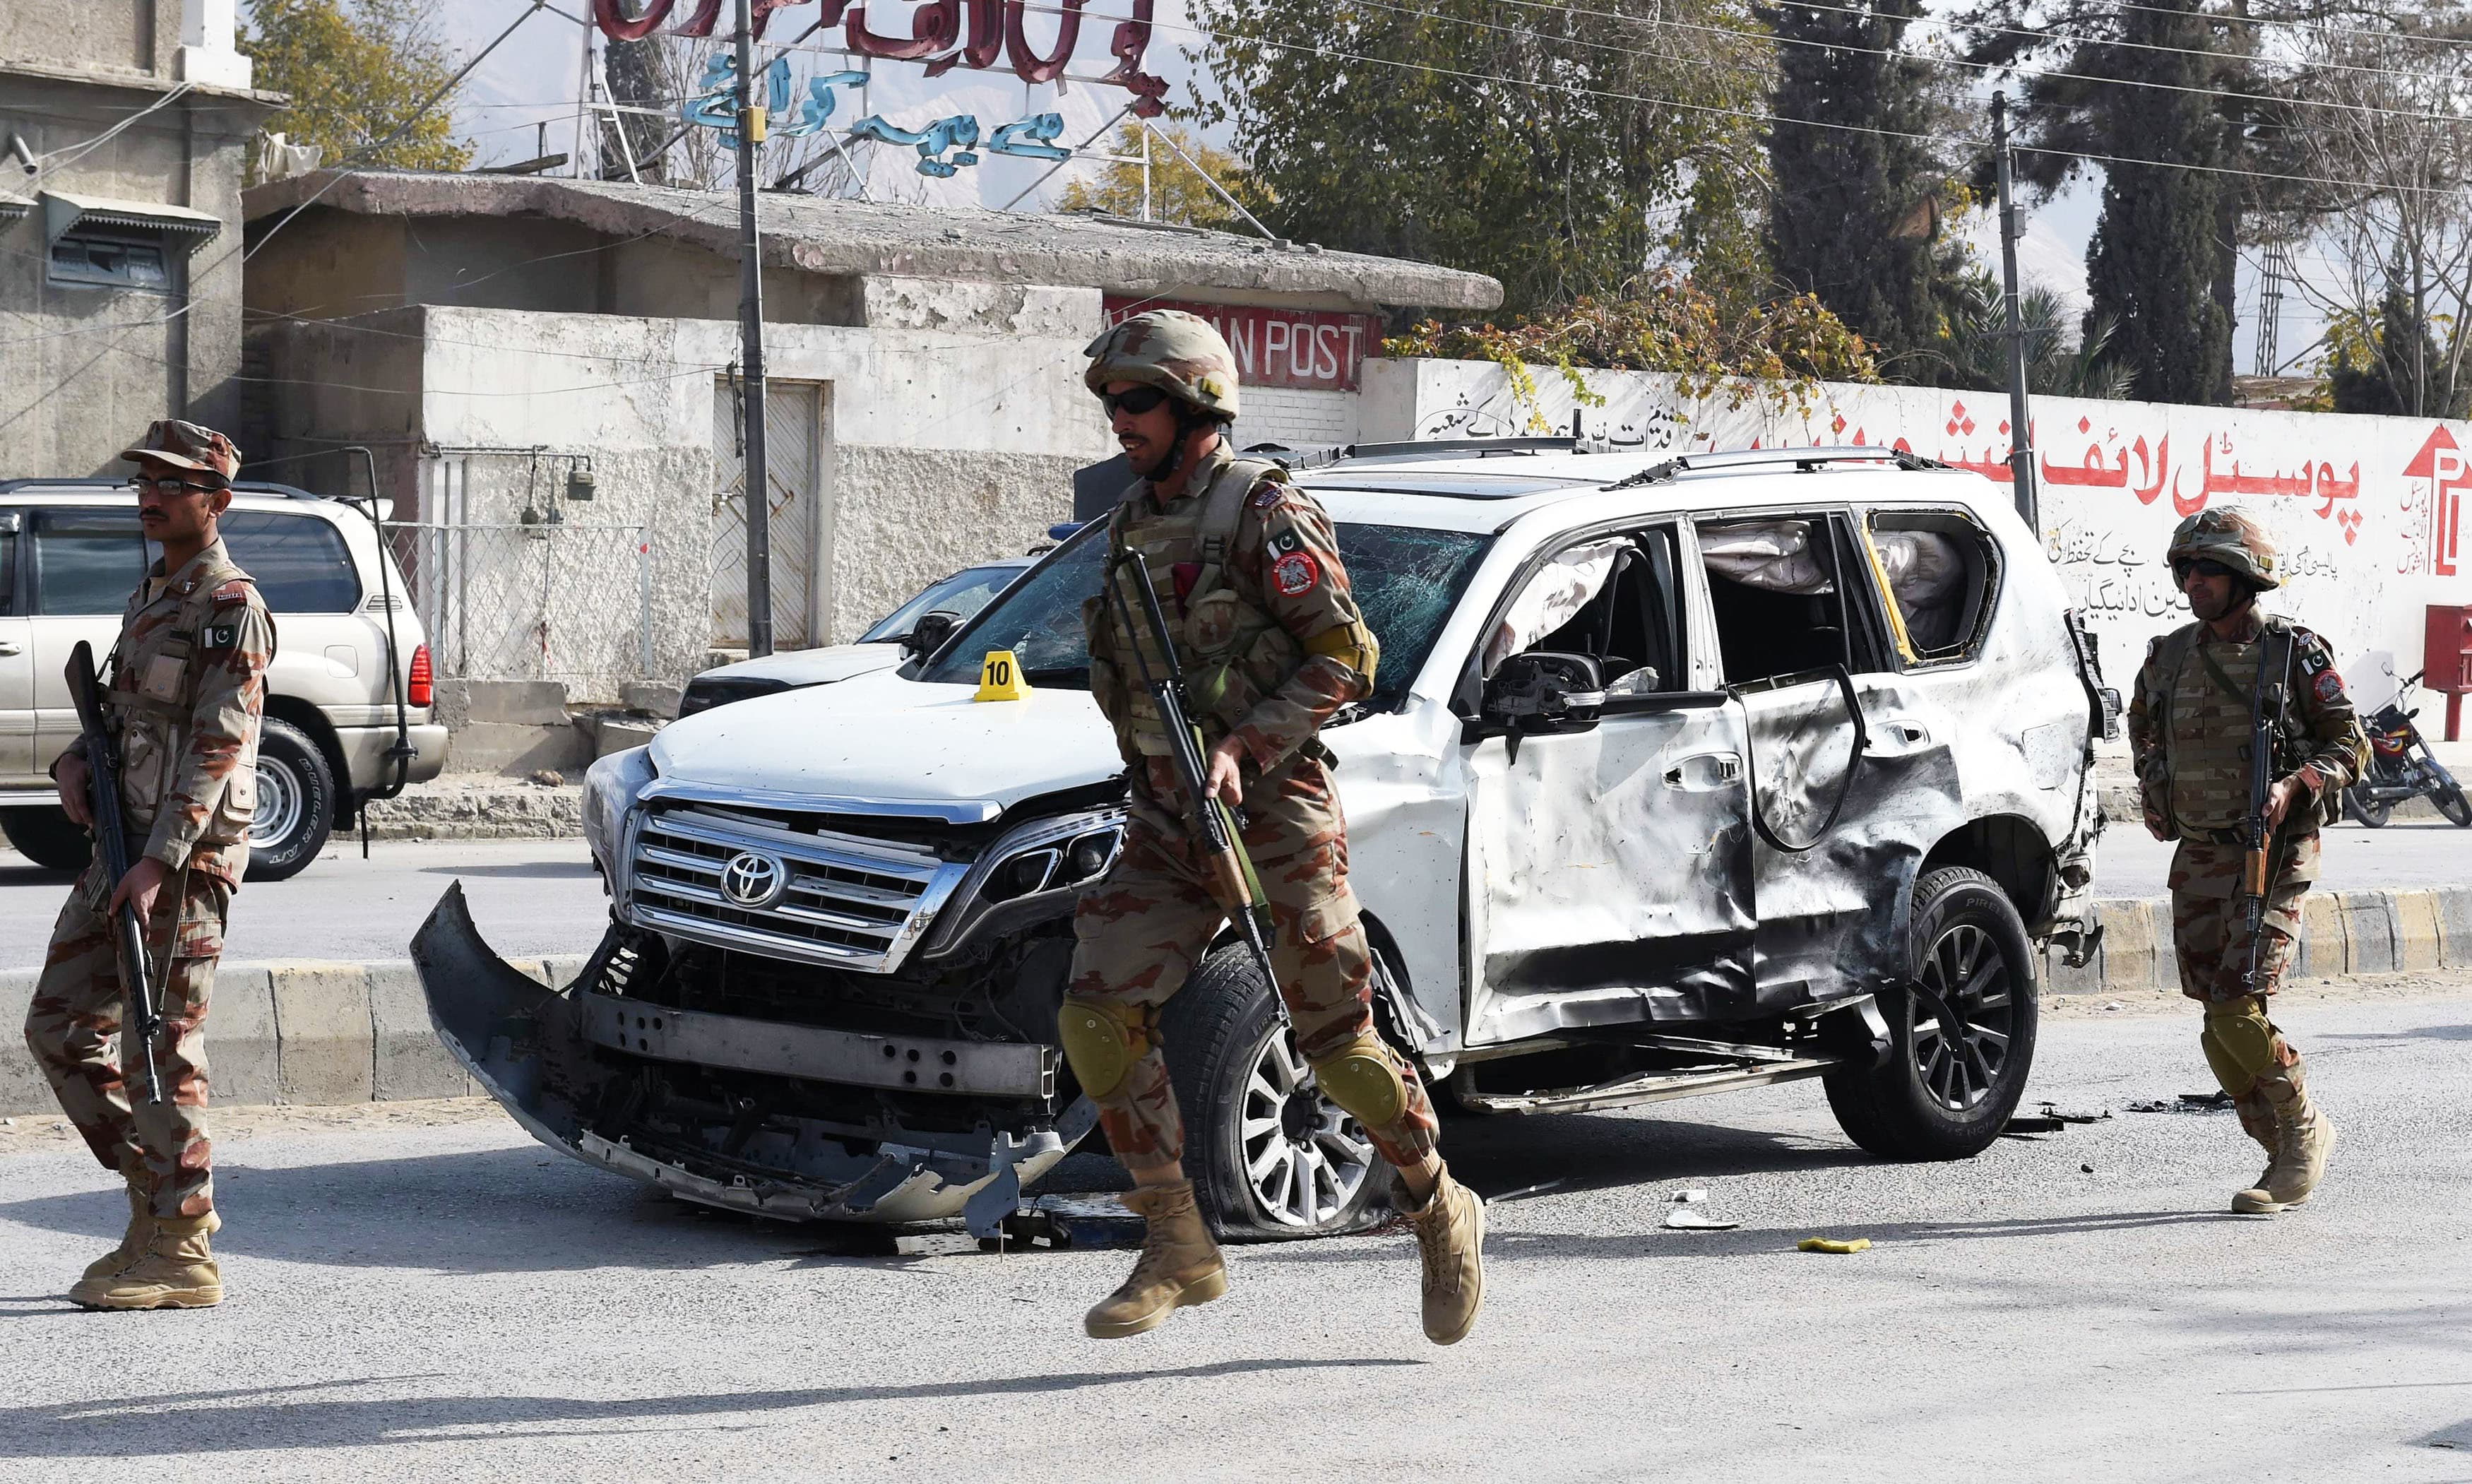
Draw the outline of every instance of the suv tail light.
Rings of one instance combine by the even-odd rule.
[[[433,703],[433,673],[430,653],[426,644],[416,646],[410,663],[406,691],[407,705],[416,707],[429,707]]]

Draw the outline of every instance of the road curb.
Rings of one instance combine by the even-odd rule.
[[[415,966],[408,959],[356,963],[301,961],[219,965],[206,1029],[210,1102],[232,1105],[298,1104],[327,1105],[470,1095],[481,1091],[434,1033]],[[58,1105],[21,1036],[0,1041],[0,1115],[56,1113]],[[0,1019],[22,1026],[40,970],[0,970]],[[586,958],[582,954],[514,960],[511,966],[546,984],[562,985],[579,973]]]
[[[434,1034],[416,968],[408,959],[357,963],[297,961],[220,966],[207,1030],[211,1098],[223,1104],[335,1104],[462,1096],[480,1090]],[[2303,899],[2297,972],[2311,978],[2472,969],[2472,886],[2311,894]],[[2169,897],[2101,899],[2096,908],[2105,935],[2088,964],[2071,969],[2058,952],[2047,952],[2041,966],[2043,993],[2056,995],[2148,994],[2179,989]],[[58,1108],[21,1038],[0,1041],[0,1114],[44,1114]],[[37,969],[0,970],[0,1018],[21,1025],[38,976]],[[582,954],[514,960],[511,966],[546,985],[564,985],[580,972],[586,956]]]

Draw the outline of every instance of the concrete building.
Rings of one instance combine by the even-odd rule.
[[[154,419],[178,415],[229,429],[239,417],[242,287],[240,197],[250,138],[283,99],[250,89],[250,62],[233,49],[235,0],[0,0],[0,476],[83,476],[119,469],[115,455]]]
[[[715,647],[744,642],[743,502],[739,491],[735,199],[622,182],[474,176],[314,173],[251,189],[246,203],[252,235],[303,206],[250,261],[250,350],[267,393],[250,414],[251,450],[316,489],[343,483],[343,444],[369,446],[397,518],[423,524],[405,546],[442,670],[478,681],[553,681],[576,703],[611,702],[631,679],[679,683]],[[1353,437],[1358,374],[1390,308],[1482,311],[1500,299],[1493,279],[1424,265],[1120,220],[923,208],[770,194],[763,200],[775,642],[786,647],[847,640],[927,582],[977,560],[1015,554],[1072,511],[1074,471],[1116,452],[1081,380],[1083,347],[1109,318],[1153,303],[1193,304],[1221,319],[1249,369],[1239,439],[1322,442]]]

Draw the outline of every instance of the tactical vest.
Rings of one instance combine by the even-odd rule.
[[[1149,572],[1173,638],[1194,717],[1210,744],[1236,729],[1260,700],[1283,683],[1303,659],[1301,649],[1277,619],[1236,586],[1228,564],[1248,498],[1265,479],[1286,483],[1286,469],[1269,460],[1232,460],[1199,496],[1175,501],[1173,512],[1134,518],[1135,500],[1125,500],[1111,515],[1107,535],[1111,552],[1137,551]],[[1116,653],[1125,656],[1127,727],[1145,756],[1170,755],[1169,743],[1153,699],[1139,684],[1139,667],[1130,661],[1135,643],[1157,673],[1161,660],[1147,634],[1127,634],[1112,602],[1103,608]],[[1138,615],[1138,598],[1126,594]]]
[[[150,830],[187,747],[200,689],[200,667],[197,660],[217,591],[235,579],[254,586],[253,579],[226,560],[195,572],[171,624],[147,635],[135,653],[126,652],[128,619],[112,655],[113,682],[102,697],[115,714],[125,816],[131,831]],[[253,730],[248,734],[207,821],[200,845],[226,849],[246,844],[253,813],[258,740]],[[154,604],[138,604],[130,618]]]
[[[2179,834],[2236,829],[2247,815],[2253,689],[2257,683],[2262,646],[2278,634],[2287,658],[2285,684],[2291,686],[2290,657],[2297,651],[2286,620],[2267,616],[2256,640],[2238,644],[2199,644],[2202,625],[2187,625],[2160,640],[2148,668],[2148,708],[2156,719],[2169,790],[2162,801]],[[2270,776],[2278,778],[2297,769],[2308,756],[2308,734],[2296,695],[2284,710]],[[2294,819],[2293,825],[2323,823],[2341,806],[2339,799],[2319,801],[2311,820]]]

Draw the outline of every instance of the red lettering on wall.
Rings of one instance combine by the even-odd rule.
[[[1380,320],[1373,315],[1202,303],[1110,295],[1104,301],[1109,324],[1150,309],[1177,309],[1208,320],[1230,345],[1245,385],[1352,393],[1358,389],[1364,358],[1379,345]]]

